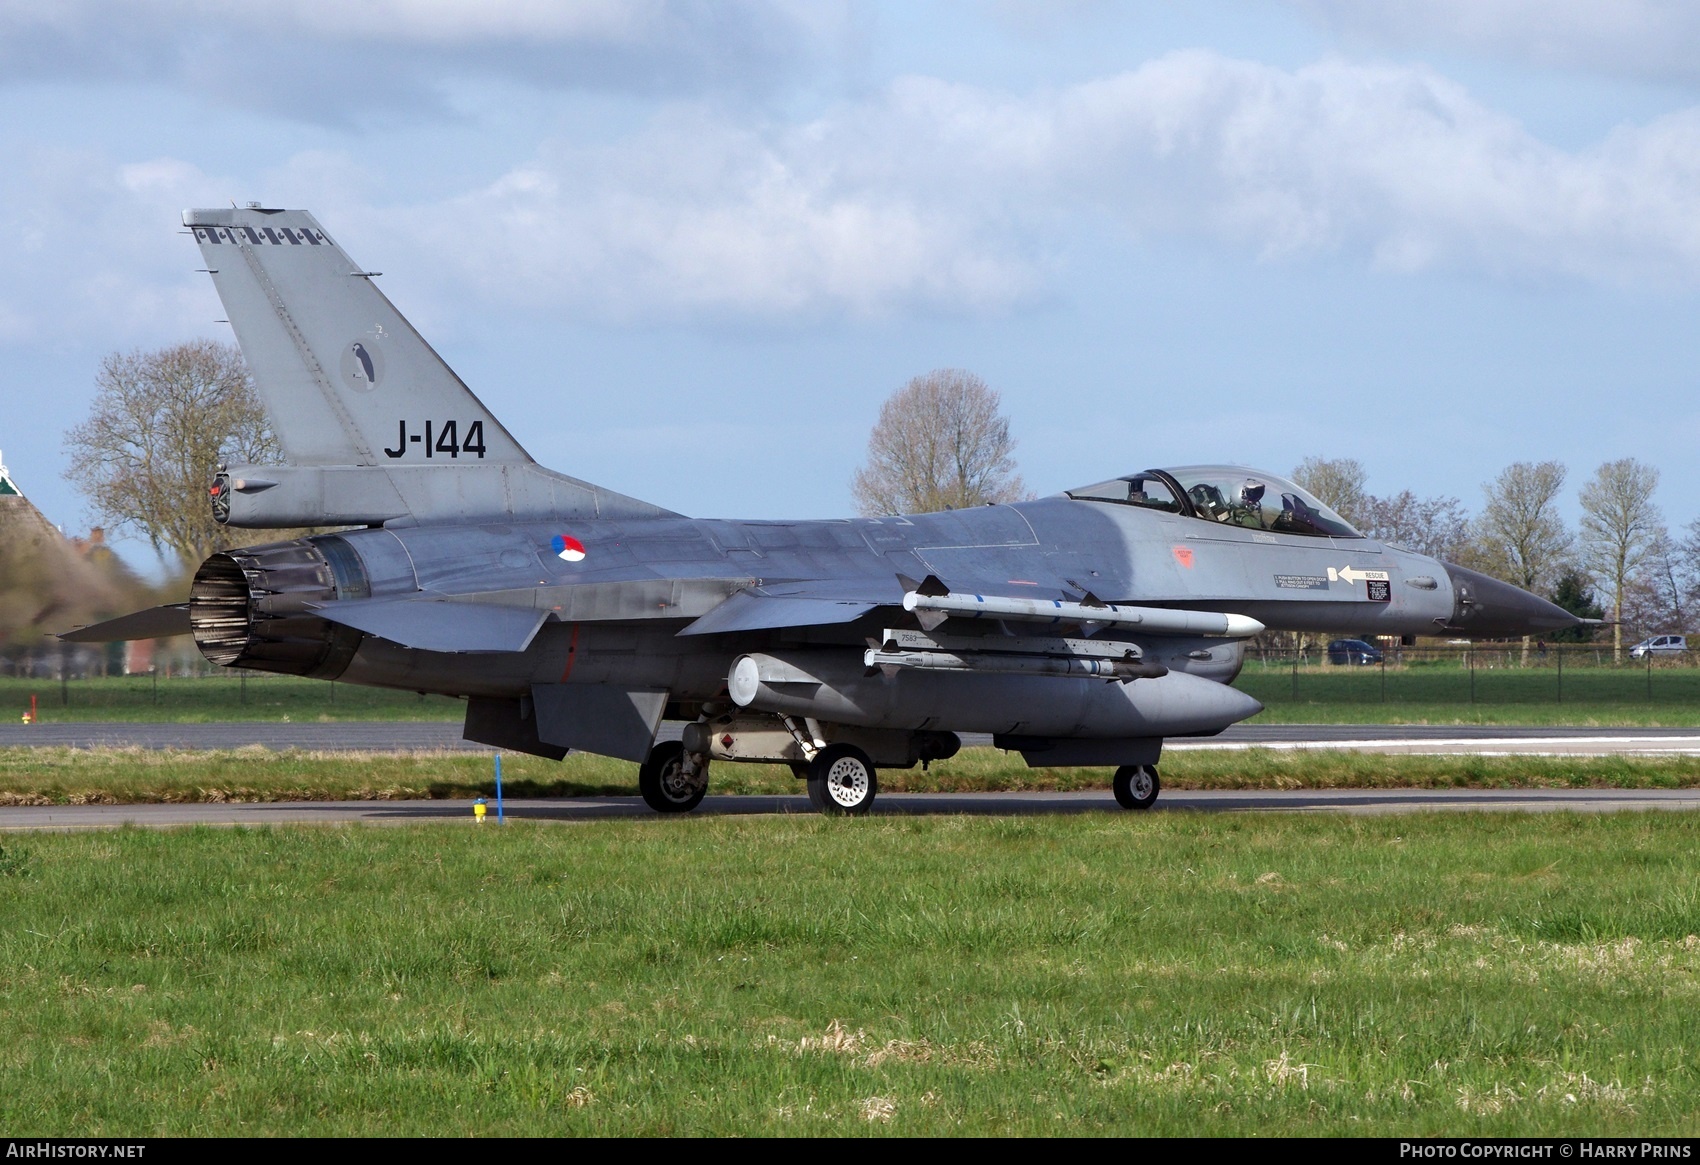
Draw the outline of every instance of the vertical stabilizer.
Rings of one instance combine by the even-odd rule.
[[[195,236],[289,463],[302,466],[371,466],[401,468],[442,464],[530,464],[528,454],[374,285],[373,274],[356,265],[307,211],[254,209],[185,210],[183,220]]]

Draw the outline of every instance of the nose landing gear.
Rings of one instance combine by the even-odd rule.
[[[1148,810],[1155,804],[1160,791],[1160,782],[1157,768],[1152,765],[1129,765],[1116,769],[1113,780],[1113,789],[1116,800],[1123,808],[1133,810]]]

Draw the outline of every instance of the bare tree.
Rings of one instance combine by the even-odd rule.
[[[1558,499],[1568,470],[1558,461],[1519,462],[1506,467],[1493,482],[1482,485],[1486,502],[1475,528],[1479,567],[1530,592],[1544,593],[1555,585],[1573,541],[1558,511]]]
[[[1685,590],[1683,586],[1679,544],[1662,531],[1650,543],[1640,568],[1626,580],[1622,619],[1634,638],[1664,633],[1684,633],[1688,630]]]
[[[91,416],[66,434],[65,447],[74,464],[68,475],[104,525],[144,535],[163,558],[170,554],[191,567],[228,542],[225,530],[214,521],[206,491],[220,461],[259,463],[277,459],[280,451],[237,347],[200,339],[152,352],[113,353],[102,362]]]
[[[1408,489],[1389,497],[1366,495],[1361,506],[1361,531],[1370,537],[1394,543],[1421,554],[1448,561],[1456,561],[1471,534],[1471,519],[1458,498],[1446,496],[1418,497]]]
[[[1674,575],[1672,589],[1678,598],[1683,613],[1684,627],[1694,611],[1700,610],[1700,519],[1695,519],[1685,526],[1681,538],[1672,540],[1669,564]]]
[[[1622,623],[1627,587],[1638,570],[1647,563],[1653,550],[1667,537],[1660,512],[1652,499],[1660,477],[1657,469],[1629,458],[1603,463],[1581,493],[1583,516],[1581,527],[1584,564],[1609,591],[1612,598],[1614,661],[1622,661]]]
[[[1022,499],[1027,493],[1011,455],[1015,445],[1007,419],[1000,415],[1000,397],[981,378],[963,370],[941,369],[913,379],[884,403],[869,441],[867,462],[856,474],[851,489],[859,512],[867,516],[934,511]]]
[[[1366,523],[1366,508],[1369,497],[1365,488],[1367,473],[1361,462],[1351,458],[1329,459],[1312,456],[1305,459],[1292,473],[1295,483],[1316,497],[1353,525],[1361,527]]]

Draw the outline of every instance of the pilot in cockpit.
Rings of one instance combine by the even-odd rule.
[[[1240,492],[1240,503],[1236,510],[1234,517],[1241,526],[1257,529],[1267,529],[1267,524],[1263,518],[1262,501],[1266,491],[1266,483],[1253,479],[1247,479],[1242,486]]]

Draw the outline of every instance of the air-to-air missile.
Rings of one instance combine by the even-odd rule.
[[[189,603],[137,613],[67,635],[87,642],[188,633],[216,664],[463,698],[466,739],[556,759],[575,749],[639,762],[639,790],[657,811],[687,811],[701,802],[713,762],[789,763],[823,812],[862,813],[875,801],[878,771],[953,756],[964,732],[986,733],[1033,764],[1114,766],[1116,799],[1132,809],[1153,804],[1164,737],[1214,734],[1262,709],[1234,686],[1248,637],[1267,629],[1406,636],[1439,634],[1492,637],[1550,633],[1579,621],[1551,603],[1494,579],[1364,536],[1297,484],[1258,470],[1215,464],[1144,470],[1038,500],[936,513],[819,522],[693,519],[539,466],[308,212],[253,207],[185,212],[283,450],[283,464],[221,466],[209,490],[217,521],[242,530],[346,526],[339,532],[218,552],[198,567]],[[682,740],[657,742],[663,720],[683,721]]]

